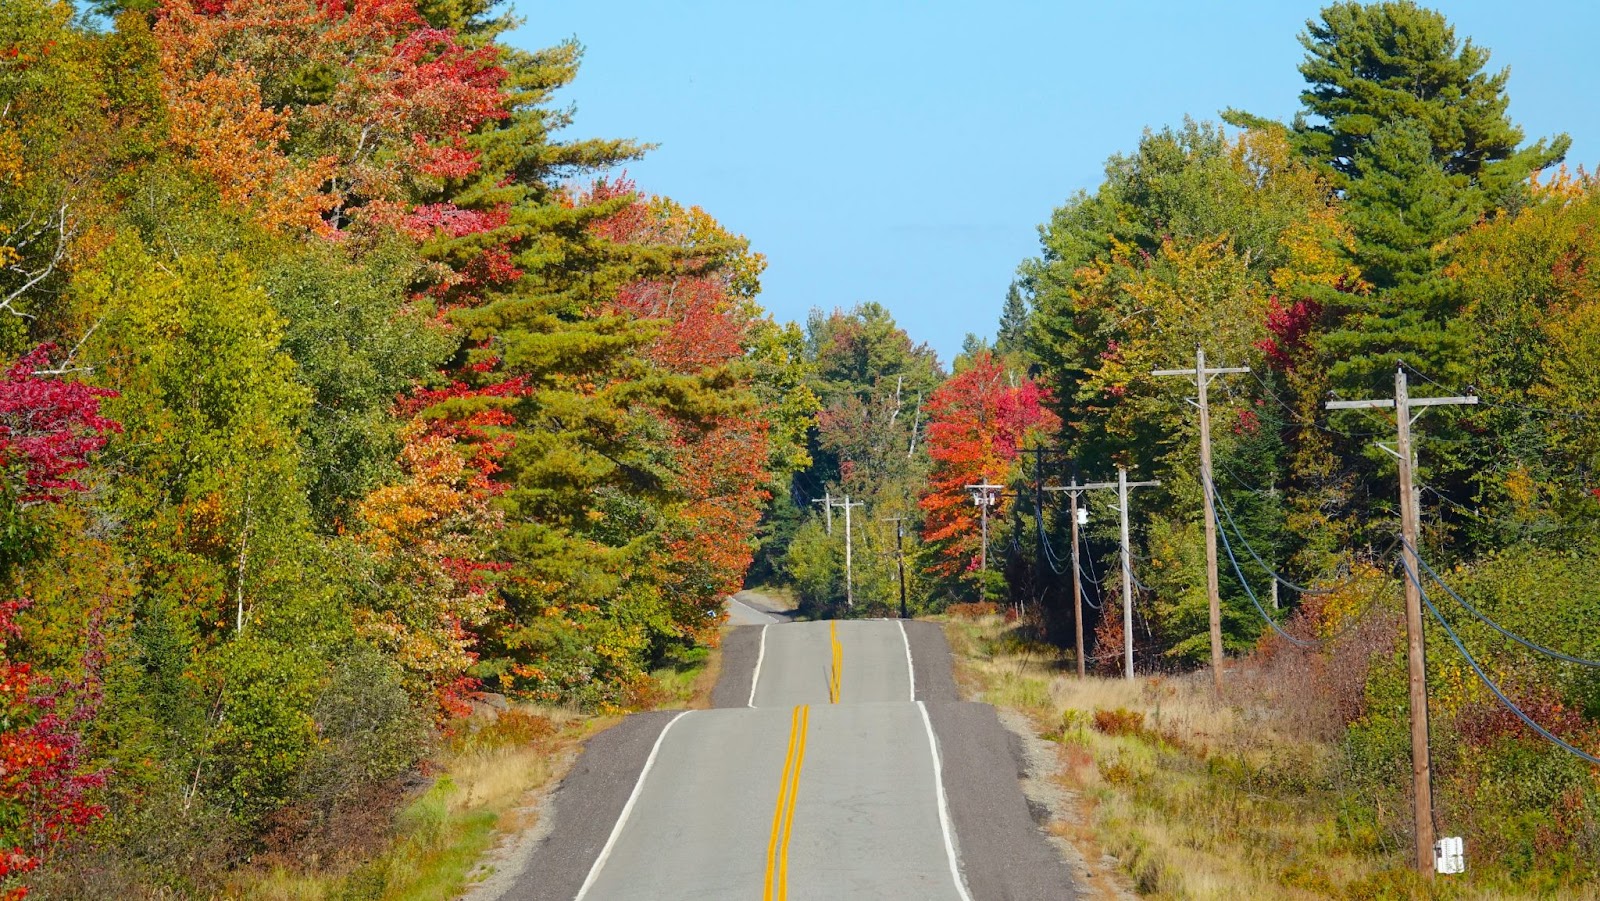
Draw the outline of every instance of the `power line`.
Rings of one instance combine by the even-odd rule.
[[[1275,619],[1269,615],[1260,603],[1248,581],[1244,576],[1225,529],[1220,528],[1222,519],[1216,517],[1225,550],[1235,573],[1249,598],[1264,621],[1278,634],[1295,645],[1304,648],[1312,648],[1320,646],[1324,642],[1313,640],[1305,640],[1292,635],[1279,626]]]
[[[1464,393],[1472,394],[1480,396],[1482,405],[1534,413],[1547,416],[1577,420],[1590,420],[1600,417],[1600,414],[1572,411],[1557,410],[1484,397],[1484,392],[1478,386],[1468,385]],[[1444,384],[1430,377],[1411,364],[1402,359],[1399,364],[1425,381],[1444,390],[1454,391],[1459,389]]]
[[[1581,658],[1539,644],[1510,631],[1495,622],[1447,585],[1432,567],[1412,548],[1413,555],[1424,571],[1459,604],[1473,616],[1505,637],[1533,651],[1564,661],[1592,668],[1600,668],[1600,660]]]
[[[1375,432],[1349,433],[1343,432],[1303,416],[1277,394],[1259,373],[1252,369],[1251,374],[1258,383],[1265,394],[1287,413],[1290,419],[1302,427],[1315,429],[1324,433],[1349,440],[1358,440],[1369,437],[1374,437],[1385,433]],[[1224,389],[1230,394],[1230,398],[1237,400],[1232,394],[1231,388],[1224,382]]]
[[[1402,555],[1402,564],[1411,582],[1418,590],[1424,604],[1477,676],[1506,708],[1542,737],[1566,751],[1592,764],[1600,765],[1600,758],[1582,750],[1560,738],[1535,721],[1504,693],[1501,689],[1486,673],[1432,602],[1416,574]]]
[[[1216,505],[1227,518],[1228,525],[1233,529],[1240,542],[1263,572],[1283,586],[1300,593],[1314,595],[1331,593],[1332,588],[1314,589],[1299,585],[1285,578],[1266,563],[1247,541],[1227,507],[1223,504],[1214,484],[1207,486],[1213,493]]]

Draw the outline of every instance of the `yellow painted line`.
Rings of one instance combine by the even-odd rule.
[[[792,837],[792,823],[797,803],[798,789],[805,752],[809,720],[809,705],[804,705],[801,709],[798,744],[789,792],[788,809],[785,817],[784,832],[780,852],[778,890],[778,901],[786,901],[787,895],[788,857],[790,841]]]
[[[830,677],[830,702],[836,704],[840,702],[842,690],[842,646],[839,642],[837,636],[836,621],[830,621],[830,638],[832,650],[832,667]]]
[[[793,709],[791,720],[791,728],[783,771],[780,780],[780,790],[775,806],[772,828],[767,851],[766,870],[764,885],[764,901],[773,901],[773,880],[778,846],[784,820],[790,769],[793,763],[801,708],[798,706]]]
[[[809,716],[809,705],[801,705],[794,708],[791,720],[791,729],[784,767],[780,782],[780,792],[775,806],[772,829],[767,852],[767,863],[764,884],[764,901],[784,901],[787,896],[787,867],[789,840],[796,801],[801,768],[804,756]]]

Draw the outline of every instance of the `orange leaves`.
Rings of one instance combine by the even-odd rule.
[[[359,507],[358,516],[367,528],[361,537],[384,567],[388,589],[378,604],[355,611],[356,631],[394,656],[409,675],[417,694],[431,694],[443,707],[460,688],[460,680],[476,658],[472,650],[477,640],[469,627],[482,625],[499,605],[492,578],[503,567],[488,560],[483,549],[504,525],[500,514],[489,506],[490,489],[486,474],[474,466],[453,439],[430,433],[416,422],[405,431],[406,442],[399,459],[405,479],[372,492]]]
[[[264,108],[258,84],[244,66],[236,65],[226,72],[211,72],[192,80],[169,77],[166,82],[171,144],[216,184],[225,202],[253,210],[267,228],[322,229],[322,214],[333,207],[334,198],[318,188],[333,172],[333,160],[326,158],[304,166],[293,165],[281,148],[288,137],[290,114]]]
[[[464,48],[450,32],[427,27],[411,0],[310,1],[302,0],[169,0],[155,32],[161,51],[163,89],[172,113],[171,144],[217,184],[225,200],[253,211],[268,228],[307,228],[329,234],[364,221],[376,228],[397,223],[412,203],[439,188],[439,180],[466,178],[479,164],[465,138],[482,123],[509,115],[497,47]]]

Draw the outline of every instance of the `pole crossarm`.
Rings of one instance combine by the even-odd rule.
[[[1366,399],[1364,400],[1338,400],[1326,402],[1325,408],[1330,410],[1347,409],[1393,409],[1397,405],[1393,399]],[[1419,398],[1409,399],[1408,407],[1424,407],[1450,405],[1477,405],[1481,401],[1475,396],[1458,396],[1454,397]]]
[[[1249,367],[1207,367],[1204,371],[1207,376],[1223,374],[1241,374],[1250,372]],[[1196,368],[1186,369],[1153,370],[1150,375],[1159,377],[1172,376],[1180,376],[1193,377],[1196,372]]]

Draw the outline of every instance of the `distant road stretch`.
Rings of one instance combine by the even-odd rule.
[[[732,616],[769,617],[773,622],[736,628],[728,635],[715,709],[638,715],[593,740],[554,798],[554,827],[505,898],[509,901],[595,901],[916,899],[921,901],[968,901],[1076,898],[1068,868],[1034,825],[1017,782],[1018,762],[990,707],[957,702],[942,633],[935,624],[874,621],[779,623],[772,612],[733,600]]]

